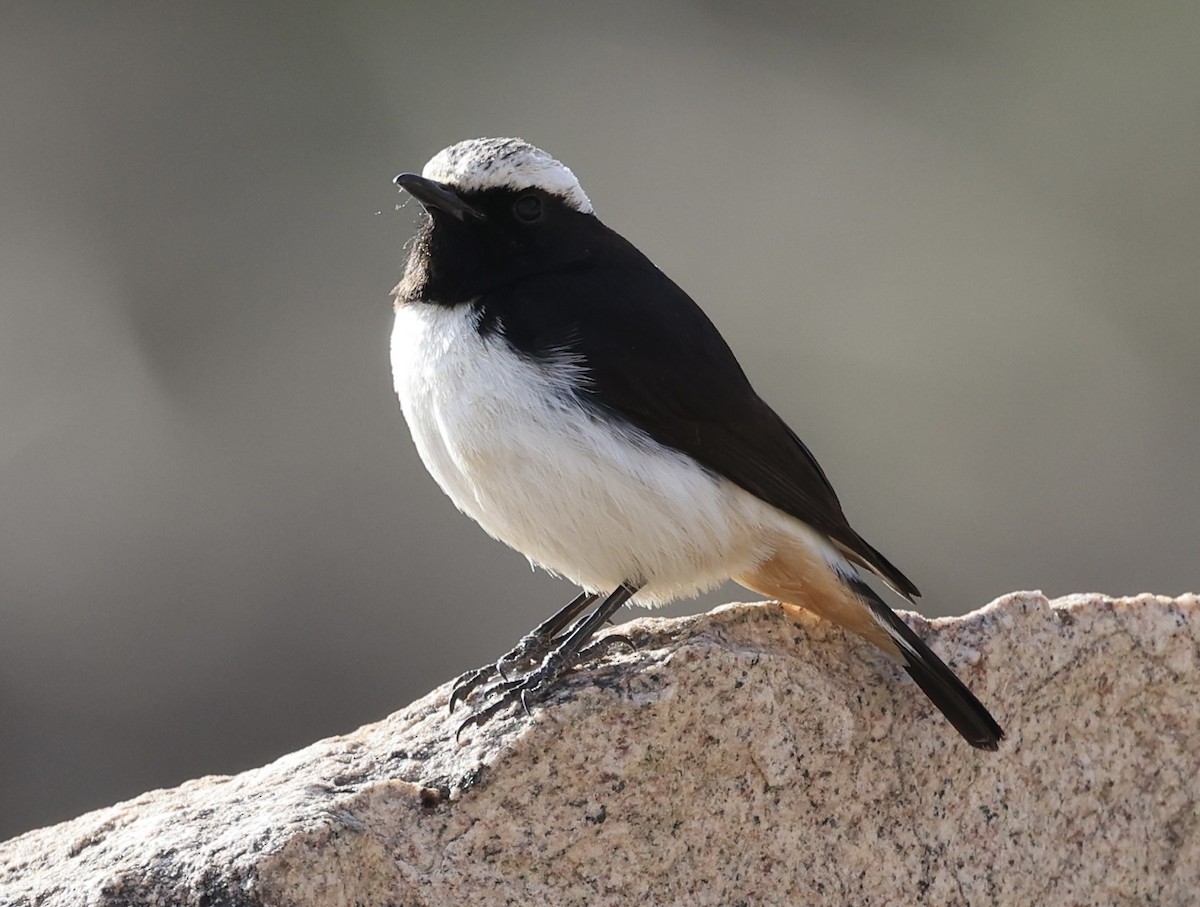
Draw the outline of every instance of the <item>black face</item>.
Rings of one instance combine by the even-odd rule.
[[[402,300],[452,305],[461,304],[534,275],[567,269],[587,261],[609,232],[593,215],[578,212],[558,196],[536,189],[492,189],[475,193],[454,193],[473,212],[447,211],[427,203],[428,216],[419,227],[397,295]]]

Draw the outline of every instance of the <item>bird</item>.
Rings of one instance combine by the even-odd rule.
[[[525,636],[499,661],[461,676],[454,687],[449,707],[477,695],[485,703],[458,728],[481,725],[502,711],[544,701],[562,675],[630,640],[619,633],[592,638],[627,602],[651,607],[697,594],[729,579],[789,607],[806,609],[861,637],[900,665],[970,746],[995,751],[1004,731],[968,688],[862,577],[869,572],[909,602],[920,596],[915,584],[852,528],[826,474],[806,445],[753,389],[736,356],[700,306],[636,247],[600,220],[574,172],[549,154],[519,138],[479,138],[459,142],[435,154],[419,173],[400,173],[393,182],[423,207],[395,293],[391,359],[395,390],[423,465],[454,504],[491,535],[581,590],[566,606]]]

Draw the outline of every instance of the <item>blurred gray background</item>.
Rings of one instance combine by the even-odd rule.
[[[390,298],[419,208],[401,202],[389,179],[463,137],[518,134],[546,148],[576,170],[602,218],[636,243],[708,309],[759,388],[820,456],[856,526],[922,586],[926,614],[962,613],[1011,590],[1178,593],[1199,588],[1197,458],[1200,447],[1200,5],[1183,2],[741,3],[9,4],[0,20],[0,838],[200,774],[234,772],[383,716],[465,669],[494,657],[573,593],[487,537],[445,500],[419,464],[389,383]],[[731,587],[672,613],[751,596]]]

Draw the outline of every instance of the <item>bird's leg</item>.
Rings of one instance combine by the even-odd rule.
[[[519,703],[527,711],[531,705],[543,699],[561,675],[581,662],[583,657],[606,651],[611,647],[607,639],[588,647],[588,642],[601,626],[637,592],[638,587],[626,582],[599,604],[593,612],[577,622],[544,657],[541,664],[520,678],[495,684],[485,690],[484,695],[498,697],[492,704],[474,713],[461,724],[456,733],[456,737],[469,726],[481,726],[494,716],[515,703]],[[626,637],[617,637],[613,644],[623,643],[633,645]]]
[[[539,662],[554,648],[560,634],[580,613],[592,605],[600,597],[597,593],[581,592],[563,608],[520,639],[514,648],[495,662],[467,672],[456,679],[449,701],[449,708],[452,713],[458,702],[466,699],[473,690],[496,674],[507,681],[506,667],[524,668]]]

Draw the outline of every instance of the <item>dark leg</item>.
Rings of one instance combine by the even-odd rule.
[[[496,662],[465,673],[456,680],[449,702],[449,708],[452,713],[458,703],[466,699],[473,690],[496,674],[507,681],[506,666],[519,669],[529,667],[543,659],[555,646],[557,637],[580,613],[592,605],[600,596],[595,593],[582,592],[558,612],[521,638],[515,647]]]
[[[576,623],[544,658],[541,664],[520,678],[496,684],[484,691],[484,696],[499,696],[491,705],[473,714],[461,724],[455,736],[471,725],[481,726],[499,712],[518,702],[528,711],[529,706],[545,697],[562,674],[579,663],[583,652],[595,653],[596,647],[585,647],[591,638],[637,591],[638,587],[626,582],[610,595],[590,614]],[[615,641],[629,643],[623,636]]]

